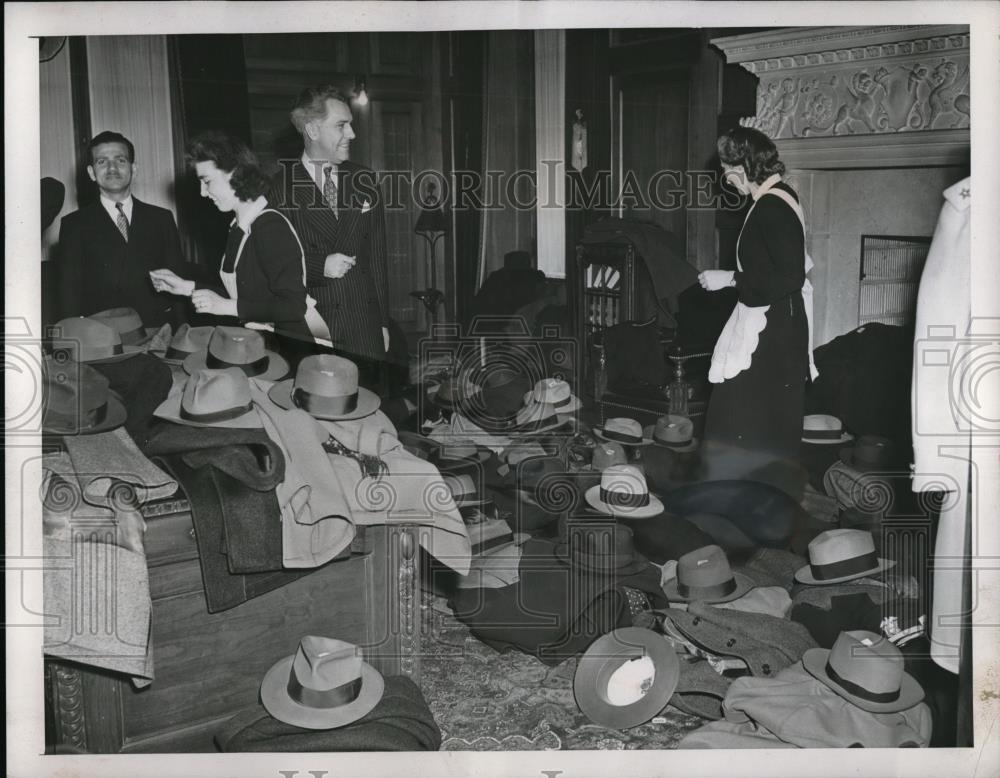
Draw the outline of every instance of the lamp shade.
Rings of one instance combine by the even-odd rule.
[[[447,221],[443,211],[439,206],[434,208],[422,208],[414,229],[415,233],[427,236],[437,233],[447,233],[448,229]]]

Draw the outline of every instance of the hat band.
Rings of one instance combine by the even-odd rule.
[[[266,372],[269,362],[269,357],[266,355],[250,363],[234,363],[226,361],[216,356],[209,351],[206,357],[206,367],[214,369],[223,369],[231,367],[235,367],[239,368],[249,377],[256,376]]]
[[[835,681],[841,688],[853,695],[872,702],[879,703],[889,703],[894,702],[899,699],[900,693],[898,689],[894,691],[881,693],[873,692],[840,676],[831,665],[828,660],[825,667],[825,670],[831,680]]]
[[[106,401],[98,407],[85,411],[81,417],[73,413],[65,413],[47,408],[44,415],[44,425],[66,429],[86,430],[101,424],[107,416],[108,405]]]
[[[143,339],[147,336],[144,329],[141,325],[137,328],[120,334],[119,336],[123,344],[131,345]]]
[[[692,438],[688,438],[684,440],[680,441],[674,441],[665,439],[660,437],[656,437],[657,441],[662,444],[669,447],[680,448],[688,445],[692,442]]]
[[[872,551],[861,556],[854,557],[836,562],[821,565],[810,563],[810,569],[815,580],[829,580],[868,571],[878,567],[879,563],[876,552]]]
[[[337,687],[327,690],[316,690],[303,687],[298,680],[293,670],[290,674],[287,690],[292,700],[304,706],[312,708],[328,709],[343,706],[357,699],[361,689],[362,681],[360,677]]]
[[[533,398],[536,404],[543,405],[549,405],[555,408],[560,408],[569,405],[572,401],[572,395],[565,397],[565,399],[554,402],[543,399]]]
[[[810,430],[803,428],[802,435],[803,438],[820,440],[835,439],[839,439],[842,435],[842,430]]]
[[[188,351],[177,348],[171,345],[167,350],[164,357],[166,359],[173,359],[182,360],[186,358],[197,351]],[[206,362],[207,364],[207,357]]]
[[[358,392],[346,395],[323,396],[312,393],[300,387],[295,387],[292,392],[292,399],[295,405],[311,414],[336,415],[342,415],[353,412],[357,408]]]
[[[602,433],[605,437],[618,442],[629,443],[641,443],[643,439],[642,437],[626,433],[609,430],[605,427],[602,431]]]
[[[599,493],[601,501],[609,505],[620,507],[627,507],[631,508],[647,506],[650,501],[648,492],[640,494],[632,494],[607,490],[602,486]]]
[[[84,362],[97,360],[124,354],[123,348],[121,343],[116,343],[112,345],[107,345],[91,346],[83,343],[79,351],[79,361]]]
[[[722,583],[706,586],[692,586],[682,583],[678,580],[677,589],[679,594],[687,598],[692,598],[698,596],[708,598],[712,598],[725,596],[736,590],[737,586],[735,576]]]
[[[180,407],[179,416],[184,419],[205,423],[214,423],[231,420],[244,415],[252,409],[252,401],[243,406],[235,407],[218,411],[203,413],[198,413],[189,411],[182,406]]]

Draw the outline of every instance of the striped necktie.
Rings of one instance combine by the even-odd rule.
[[[129,223],[124,211],[123,203],[119,202],[115,204],[118,212],[116,219],[116,224],[125,241],[128,242],[129,238]]]
[[[339,218],[337,199],[337,188],[336,175],[333,166],[329,165],[324,168],[325,178],[323,192],[325,201],[333,212],[335,216]]]

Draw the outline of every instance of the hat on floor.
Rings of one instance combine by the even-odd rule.
[[[709,545],[683,555],[677,561],[676,577],[672,579],[663,586],[664,593],[668,600],[685,602],[700,601],[711,604],[729,602],[743,596],[756,586],[752,580],[742,573],[732,571],[725,553],[718,545]]]
[[[680,669],[677,655],[665,639],[652,630],[635,627],[626,627],[612,631],[594,641],[578,661],[573,684],[575,698],[581,711],[594,723],[612,729],[628,729],[648,722],[666,707],[677,685]]]
[[[210,337],[206,349],[189,355],[183,362],[184,370],[190,374],[199,369],[222,369],[235,366],[240,369],[249,377],[272,381],[282,380],[289,370],[288,362],[277,353],[266,349],[263,337],[260,332],[242,327],[217,326]]]
[[[623,576],[643,572],[651,563],[635,549],[632,529],[620,524],[603,522],[586,522],[564,523],[564,540],[555,546],[554,553],[557,558],[574,568],[601,574]]]
[[[827,585],[878,574],[895,566],[897,562],[877,557],[872,533],[857,529],[831,529],[818,534],[808,545],[809,564],[795,571],[795,580],[801,583],[813,585]]]
[[[530,387],[529,378],[514,367],[503,363],[488,364],[480,370],[478,382],[481,390],[467,398],[462,405],[461,411],[464,416],[487,432],[502,433],[511,431],[515,426],[518,412],[522,409],[524,392]]]
[[[262,428],[263,424],[252,402],[248,376],[239,368],[232,367],[220,370],[206,369],[197,370],[187,378],[182,390],[172,392],[154,411],[155,416],[179,424],[196,427],[250,429]]]
[[[621,417],[606,419],[603,427],[594,427],[594,433],[602,439],[624,444],[638,446],[650,445],[653,441],[651,437],[645,435],[642,426],[635,420]]]
[[[593,449],[591,463],[594,470],[603,471],[614,465],[623,465],[628,464],[628,459],[621,444],[607,441],[599,441]]]
[[[106,323],[86,317],[73,317],[59,321],[55,326],[52,344],[53,354],[63,354],[65,358],[80,363],[101,364],[118,362],[141,353],[141,349],[125,347],[118,332]]]
[[[803,416],[802,442],[821,445],[840,444],[848,442],[854,437],[844,430],[840,419],[834,416],[826,414],[812,414]]]
[[[516,424],[520,431],[540,431],[559,426],[567,420],[567,415],[580,409],[580,402],[572,393],[569,384],[562,379],[548,378],[537,381],[534,387],[523,395],[523,405],[516,417]]]
[[[303,358],[300,362],[294,379],[281,380],[271,388],[268,395],[279,406],[286,409],[301,408],[315,418],[331,421],[338,421],[358,419],[373,414],[380,407],[380,398],[373,392],[358,385],[358,366],[350,360],[334,355],[314,355]]]
[[[188,323],[183,323],[174,335],[162,359],[169,364],[180,365],[187,357],[196,352],[206,350],[215,326],[205,326],[191,327]]]
[[[452,410],[459,409],[466,400],[479,392],[479,387],[473,384],[467,379],[450,376],[428,392],[427,397],[432,403],[445,410]]]
[[[123,346],[136,346],[145,343],[157,332],[159,328],[145,328],[139,315],[134,309],[126,307],[120,307],[105,310],[91,315],[87,318],[98,321],[114,329],[119,333]]]
[[[365,716],[379,703],[384,691],[384,680],[380,673],[363,660],[360,648],[344,641],[319,636],[306,636],[301,639],[296,653],[280,660],[268,670],[261,685],[261,701],[270,715],[282,722],[307,729],[331,729],[347,725]]]
[[[882,470],[899,466],[899,456],[895,446],[891,440],[883,436],[871,435],[861,435],[855,442],[853,446],[841,449],[840,454],[841,461],[857,470],[864,472]]]
[[[602,471],[600,484],[590,487],[585,493],[585,499],[595,510],[611,515],[632,519],[646,518],[658,515],[665,509],[659,498],[649,492],[644,475],[638,468],[632,465],[613,465]]]
[[[904,659],[899,648],[881,635],[861,630],[841,632],[831,649],[816,648],[807,650],[801,660],[806,671],[837,694],[863,710],[875,713],[887,713],[905,710],[918,704],[924,698],[924,691],[918,682],[904,670]]]
[[[486,461],[491,456],[491,452],[485,448],[481,448],[470,438],[450,437],[439,441],[437,450],[431,453],[427,459],[441,471],[451,471],[479,467],[480,463]]]
[[[109,381],[104,375],[88,365],[46,357],[43,366],[44,393],[45,401],[42,424],[43,432],[56,435],[87,435],[108,431],[121,426],[127,419],[127,411],[120,397],[110,389]]]
[[[693,437],[693,423],[690,418],[681,415],[669,414],[657,419],[655,425],[651,425],[643,429],[643,435],[652,439],[655,444],[666,447],[679,453],[685,453],[696,449],[699,441]]]

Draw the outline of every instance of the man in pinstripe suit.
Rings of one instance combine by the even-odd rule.
[[[388,278],[384,205],[374,171],[348,161],[350,141],[355,137],[349,100],[331,86],[311,87],[301,93],[291,113],[291,121],[303,137],[304,150],[300,159],[283,164],[271,202],[290,220],[302,243],[305,255],[307,292],[317,301],[317,310],[330,328],[334,350],[358,363],[363,382],[378,383],[379,364],[385,359],[389,336]]]

